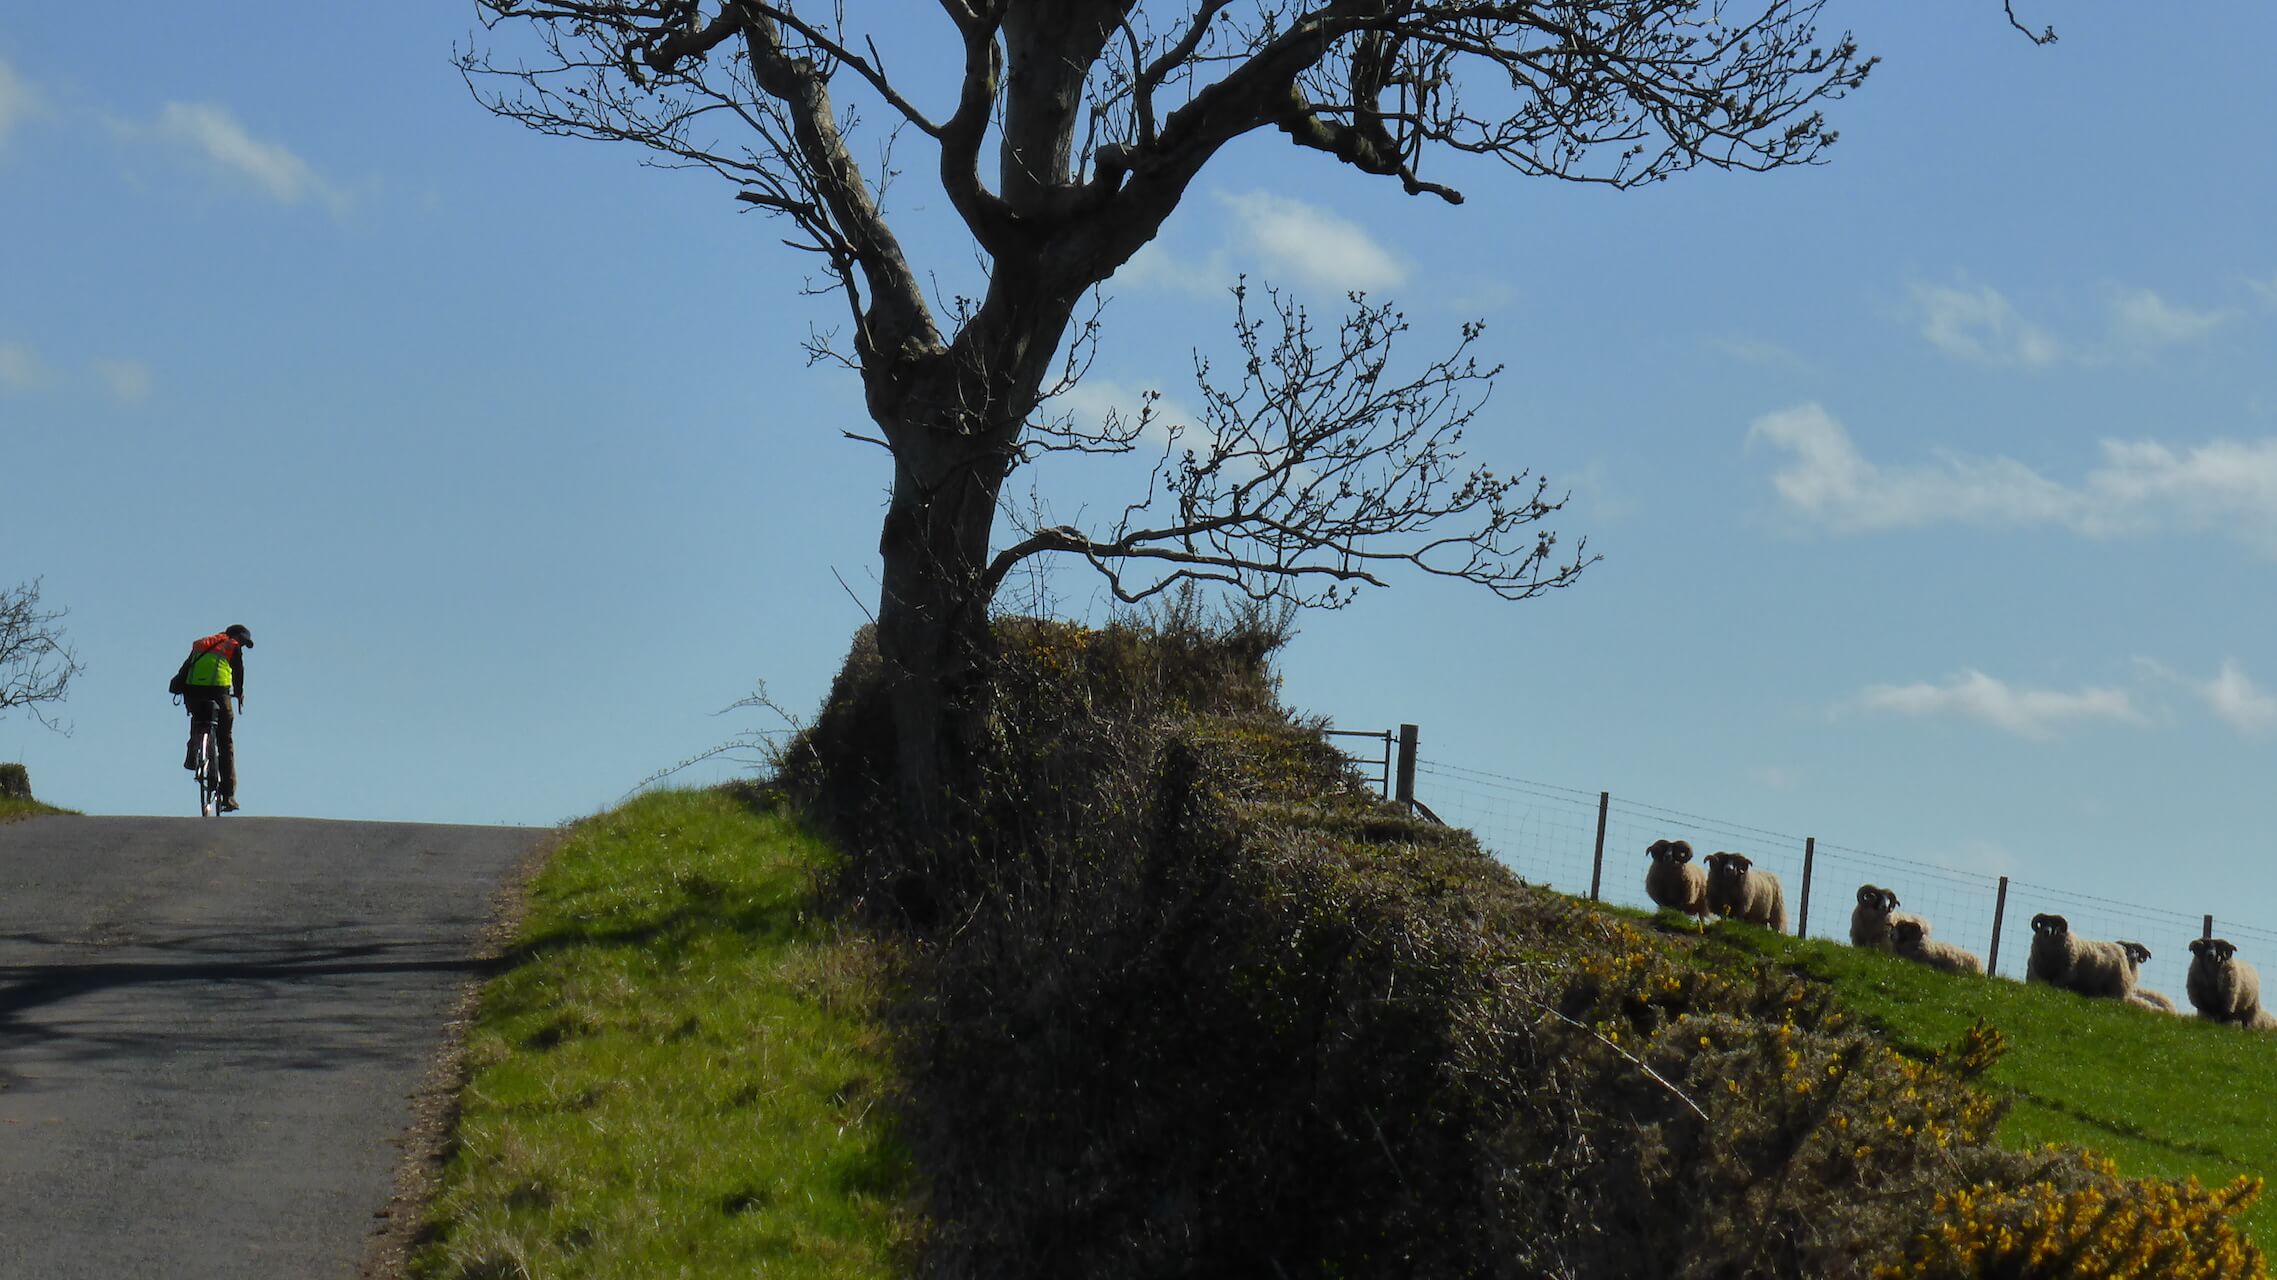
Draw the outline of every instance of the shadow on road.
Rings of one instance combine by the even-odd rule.
[[[417,975],[489,976],[501,962],[465,954],[464,938],[357,939],[372,926],[345,921],[320,929],[235,928],[95,941],[21,933],[0,935],[0,954],[50,954],[68,958],[33,964],[0,965],[0,1080],[15,1088],[24,1081],[13,1069],[23,1057],[83,1065],[109,1060],[208,1051],[225,1055],[233,1064],[319,1069],[396,1053],[390,1039],[405,1024],[432,1026],[440,1014],[438,984]]]

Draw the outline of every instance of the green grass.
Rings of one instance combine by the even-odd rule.
[[[51,806],[33,799],[4,796],[0,796],[0,822],[41,815],[76,815],[76,811]]]
[[[1836,988],[1841,1004],[1876,1027],[1900,1052],[1923,1058],[1951,1044],[1979,1017],[2001,1032],[2009,1050],[1978,1083],[2012,1105],[1998,1132],[2001,1142],[2021,1150],[2052,1142],[2091,1148],[2111,1158],[2131,1177],[2195,1178],[2214,1187],[2241,1175],[2277,1174],[2277,1038],[2010,980],[1948,975],[1883,954],[1827,941],[1799,941],[1744,927],[1717,926],[1703,952],[1712,956],[1728,947],[1764,955]],[[2277,1188],[2271,1189],[2241,1219],[2247,1232],[2264,1247],[2277,1246]]]
[[[577,826],[535,884],[512,967],[487,986],[468,1044],[469,1069],[452,1153],[412,1273],[425,1277],[862,1277],[891,1275],[913,1232],[911,1165],[888,1124],[886,1039],[874,1019],[883,976],[874,943],[826,921],[815,911],[814,880],[834,855],[789,820],[719,791],[654,793]]]

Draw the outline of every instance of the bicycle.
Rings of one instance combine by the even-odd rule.
[[[211,724],[197,730],[194,739],[195,776],[199,788],[201,816],[210,817],[220,816],[223,787],[218,744]]]

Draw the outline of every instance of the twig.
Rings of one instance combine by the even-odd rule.
[[[873,626],[877,621],[875,616],[859,597],[855,595],[834,566],[831,571],[833,576]]]
[[[1637,1067],[1643,1074],[1669,1092],[1696,1114],[1704,1123],[1711,1119],[1704,1110],[1679,1088],[1637,1057],[1593,1028],[1540,1002],[1528,1000],[1536,1009],[1589,1034]]]
[[[2041,32],[2035,33],[2018,19],[2013,8],[2013,0],[2004,0],[2004,10],[2010,25],[2025,35],[2037,45],[2051,44],[2057,42],[2057,34],[2052,25],[2045,26]]]

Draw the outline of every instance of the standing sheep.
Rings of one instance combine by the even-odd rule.
[[[1927,936],[1925,924],[1917,918],[1898,919],[1891,927],[1891,949],[1900,957],[1951,973],[1983,974],[1983,965],[1979,957],[1953,944],[1931,939]]]
[[[2088,997],[2126,999],[2133,989],[2137,966],[2120,943],[2082,939],[2071,933],[2064,916],[2040,913],[2032,918],[2033,936],[2025,980],[2049,983]]]
[[[1739,853],[1717,852],[1707,856],[1707,905],[1719,915],[1733,916],[1783,933],[1787,925],[1782,886],[1774,873],[1752,870],[1752,860]]]
[[[1853,946],[1889,950],[1893,926],[1902,921],[1912,921],[1919,924],[1925,937],[1931,930],[1928,921],[1921,917],[1897,910],[1900,901],[1893,890],[1866,884],[1859,887],[1857,905],[1853,910],[1850,935]]]
[[[2225,939],[2198,939],[2189,944],[2193,957],[2186,981],[2186,994],[2200,1016],[2213,1021],[2236,1024],[2258,1030],[2277,1029],[2277,1020],[2260,1007],[2258,973],[2250,963],[2235,958],[2236,946]]]
[[[1866,948],[1885,948],[1889,944],[1891,932],[1891,916],[1897,904],[1895,892],[1867,883],[1859,887],[1850,925],[1850,940],[1854,946]]]
[[[1648,895],[1659,907],[1677,910],[1698,918],[1708,915],[1707,890],[1707,873],[1703,867],[1692,864],[1693,850],[1687,841],[1662,839],[1654,842],[1647,851],[1653,863],[1646,873],[1645,886]]]

